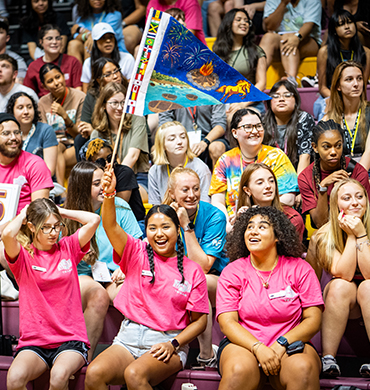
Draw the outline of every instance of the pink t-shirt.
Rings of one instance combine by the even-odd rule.
[[[319,282],[311,266],[301,258],[287,258],[280,255],[278,263],[269,281],[269,289],[264,288],[260,279],[252,265],[249,256],[235,261],[225,267],[218,281],[216,306],[217,310],[217,318],[221,313],[237,311],[239,316],[239,323],[258,339],[268,346],[272,345],[278,337],[282,336],[295,327],[301,322],[302,309],[307,307],[324,305]],[[260,272],[265,281],[268,277],[270,272]],[[277,297],[272,297],[271,294],[277,294]]]
[[[169,5],[163,0],[150,0],[148,4],[147,9],[146,17],[147,17],[151,8],[164,12],[171,8],[178,8],[182,10],[185,14],[185,21],[187,29],[194,30],[194,35],[202,42],[206,45],[205,36],[203,30],[202,15],[200,6],[197,0],[178,0],[173,4]]]
[[[20,194],[20,198],[17,211],[17,215],[23,208],[23,207],[31,202],[31,194],[36,191],[47,188],[52,189],[54,186],[52,180],[50,171],[43,159],[28,152],[22,151],[18,158],[12,161],[12,163],[8,165],[0,165],[0,183],[18,184],[22,186]]]
[[[114,306],[124,314],[128,319],[159,331],[182,330],[190,323],[189,312],[209,313],[208,296],[205,276],[200,266],[184,256],[183,263],[185,282],[181,284],[181,275],[177,267],[177,257],[168,258],[159,256],[154,252],[155,274],[155,284],[150,284],[152,277],[145,243],[128,235],[128,239],[121,259],[114,250],[113,257],[114,261],[119,264],[126,277],[121,289],[114,301]]]
[[[42,251],[35,248],[33,258],[22,246],[17,259],[10,259],[5,252],[6,258],[19,286],[20,339],[17,349],[26,346],[36,346],[44,348],[56,348],[65,342],[73,340],[81,341],[89,345],[82,308],[81,296],[77,272],[77,265],[90,248],[89,242],[83,249],[79,248],[78,231],[71,236],[62,238],[50,251]]]

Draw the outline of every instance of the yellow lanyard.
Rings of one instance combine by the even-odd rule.
[[[167,164],[167,169],[168,177],[169,177],[171,173],[170,174],[169,164]],[[186,156],[186,160],[185,163],[183,167],[185,168],[188,162],[188,156]]]
[[[351,56],[350,60],[352,61],[353,59],[354,51],[351,51]],[[343,57],[342,53],[340,50],[340,54],[342,62],[345,61]]]
[[[350,129],[345,118],[343,117],[345,125],[352,139],[351,149],[351,153],[353,156],[353,152],[357,135],[358,129],[359,124],[360,120],[361,113],[361,109],[359,109],[356,119],[356,121],[354,129],[354,133],[353,135]]]
[[[199,205],[198,203],[197,209],[194,220],[193,225],[194,223],[194,227],[195,225],[199,209]],[[180,237],[183,243],[185,244],[185,240],[182,234],[181,228],[180,230]],[[187,251],[186,249],[185,256],[187,256]]]

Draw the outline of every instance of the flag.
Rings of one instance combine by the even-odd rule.
[[[141,116],[186,107],[255,101],[270,100],[269,96],[260,91],[237,71],[223,61],[181,24],[168,14],[152,9],[149,14],[126,97],[124,112]]]

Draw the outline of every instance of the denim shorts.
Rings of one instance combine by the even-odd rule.
[[[126,348],[136,360],[138,358],[150,350],[152,346],[158,343],[167,342],[172,339],[182,332],[182,330],[158,331],[132,321],[128,319],[123,319],[120,329],[117,335],[114,339],[112,345],[120,345]],[[179,355],[183,368],[185,367],[189,346],[185,345],[180,347],[177,353]]]
[[[14,357],[16,357],[20,352],[25,351],[31,351],[40,357],[51,370],[54,363],[58,356],[65,352],[75,352],[80,354],[84,359],[86,365],[87,361],[87,354],[89,349],[85,343],[80,341],[69,341],[64,343],[58,347],[49,349],[35,346],[26,346],[19,349]]]

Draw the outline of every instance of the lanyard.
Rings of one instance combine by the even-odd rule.
[[[170,177],[170,176],[171,172],[170,174],[169,164],[167,164],[167,169],[168,177]],[[184,166],[183,167],[185,168],[188,162],[188,156],[186,156],[186,160]]]
[[[234,58],[232,65],[230,66],[234,68],[234,66],[237,60],[242,49],[242,46],[238,51],[236,57],[235,55],[235,60]]]
[[[357,114],[355,124],[353,129],[354,133],[352,135],[352,133],[343,114],[342,116],[343,122],[343,126],[347,129],[349,134],[350,134],[352,142],[351,147],[351,155],[353,155],[354,148],[356,139],[357,137],[359,122],[361,114],[361,110],[360,108]]]
[[[188,107],[188,110],[192,118],[193,122],[193,126],[194,130],[197,130],[196,117],[196,115],[197,107],[193,107],[194,111],[195,112],[193,112],[191,107]]]
[[[341,51],[340,50],[340,54],[342,62],[344,61],[348,61],[346,60],[344,60],[343,56]],[[351,51],[351,56],[350,60],[352,61],[353,59],[354,51]]]
[[[104,17],[106,13],[107,12],[103,11],[102,14],[99,19],[97,23],[101,23],[103,18],[104,18]],[[91,28],[91,32],[95,24],[94,21],[94,17],[92,17]]]
[[[36,127],[33,123],[32,126],[26,138],[23,142],[22,150],[26,150],[27,147],[30,140],[34,133],[36,129]]]
[[[196,221],[199,209],[199,204],[197,205],[197,209],[194,219],[193,223],[195,226],[196,222]],[[180,237],[183,243],[186,244],[185,240],[182,234],[182,229],[180,229]],[[187,255],[187,250],[186,248],[185,255],[186,257]]]

